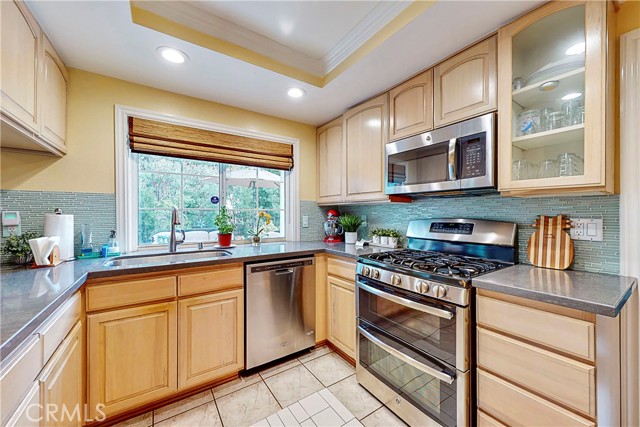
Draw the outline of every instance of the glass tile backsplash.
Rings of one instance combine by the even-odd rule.
[[[442,197],[420,198],[409,204],[399,203],[388,203],[340,206],[338,211],[367,216],[367,225],[360,230],[361,237],[376,227],[395,228],[404,234],[410,219],[442,217],[463,217],[516,222],[518,226],[519,261],[527,264],[526,255],[527,242],[534,229],[531,225],[538,214],[555,215],[562,213],[574,218],[603,218],[605,239],[601,242],[575,241],[575,260],[571,269],[615,274],[619,273],[620,241],[619,216],[619,196],[520,198],[502,197],[498,195]],[[43,231],[44,214],[53,212],[56,207],[62,208],[64,213],[74,214],[76,252],[79,251],[81,223],[93,224],[94,245],[101,245],[107,241],[110,230],[115,228],[115,195],[99,193],[25,191],[0,190],[0,209],[5,210],[20,210],[23,231]],[[309,216],[309,227],[300,229],[300,239],[304,241],[317,241],[324,237],[322,229],[325,213],[330,207],[319,207],[315,201],[300,201],[300,216]]]

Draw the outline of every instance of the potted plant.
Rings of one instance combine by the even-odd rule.
[[[228,212],[226,207],[221,207],[219,212],[214,219],[214,223],[218,229],[218,244],[222,247],[226,247],[231,246],[232,232],[234,231],[235,227],[232,216]]]
[[[380,237],[383,230],[379,228],[376,228],[371,232],[372,236],[372,240],[373,244],[380,244]]]
[[[390,230],[385,229],[381,229],[380,238],[380,244],[384,245],[388,245],[389,231]]]
[[[261,242],[261,235],[263,232],[267,232],[271,225],[272,224],[271,219],[271,215],[266,212],[262,211],[258,213],[258,218],[256,222],[255,229],[250,231],[250,235],[252,236],[252,246],[259,246]],[[261,222],[264,218],[264,225],[261,226]]]
[[[389,230],[389,234],[388,238],[389,244],[394,246],[395,248],[398,244],[399,238],[401,237],[400,233],[397,230],[393,229]]]
[[[345,239],[345,244],[355,244],[357,240],[357,231],[360,226],[363,222],[362,218],[356,215],[350,214],[344,214],[339,217],[338,223],[343,227]]]
[[[33,255],[28,241],[42,236],[39,233],[32,231],[23,233],[19,236],[14,235],[12,234],[4,240],[0,251],[6,255],[11,255],[13,262],[18,265],[27,264],[33,260]]]

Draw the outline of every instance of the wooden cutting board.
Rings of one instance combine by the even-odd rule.
[[[569,234],[565,230],[571,229],[571,221],[564,215],[559,215],[554,217],[539,216],[533,225],[537,229],[530,238],[528,242],[528,258],[531,263],[538,267],[549,268],[563,270],[568,268],[573,261],[574,255],[574,247],[573,242]]]

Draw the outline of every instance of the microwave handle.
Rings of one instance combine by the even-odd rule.
[[[458,161],[457,158],[457,154],[458,138],[452,138],[449,140],[448,157],[448,180],[453,181],[457,180],[458,173],[457,168]]]

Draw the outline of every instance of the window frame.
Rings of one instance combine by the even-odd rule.
[[[125,253],[141,250],[156,249],[164,247],[164,245],[138,245],[138,167],[135,154],[130,151],[128,144],[128,117],[134,117],[165,122],[178,125],[191,127],[289,144],[293,146],[294,168],[290,171],[285,173],[285,238],[271,241],[299,241],[299,221],[300,209],[298,185],[299,181],[299,156],[300,144],[299,139],[233,127],[212,122],[204,121],[129,107],[115,104],[116,184],[116,230],[118,234],[121,250]],[[196,246],[195,242],[184,246]],[[244,243],[249,241],[237,241],[237,243]]]

